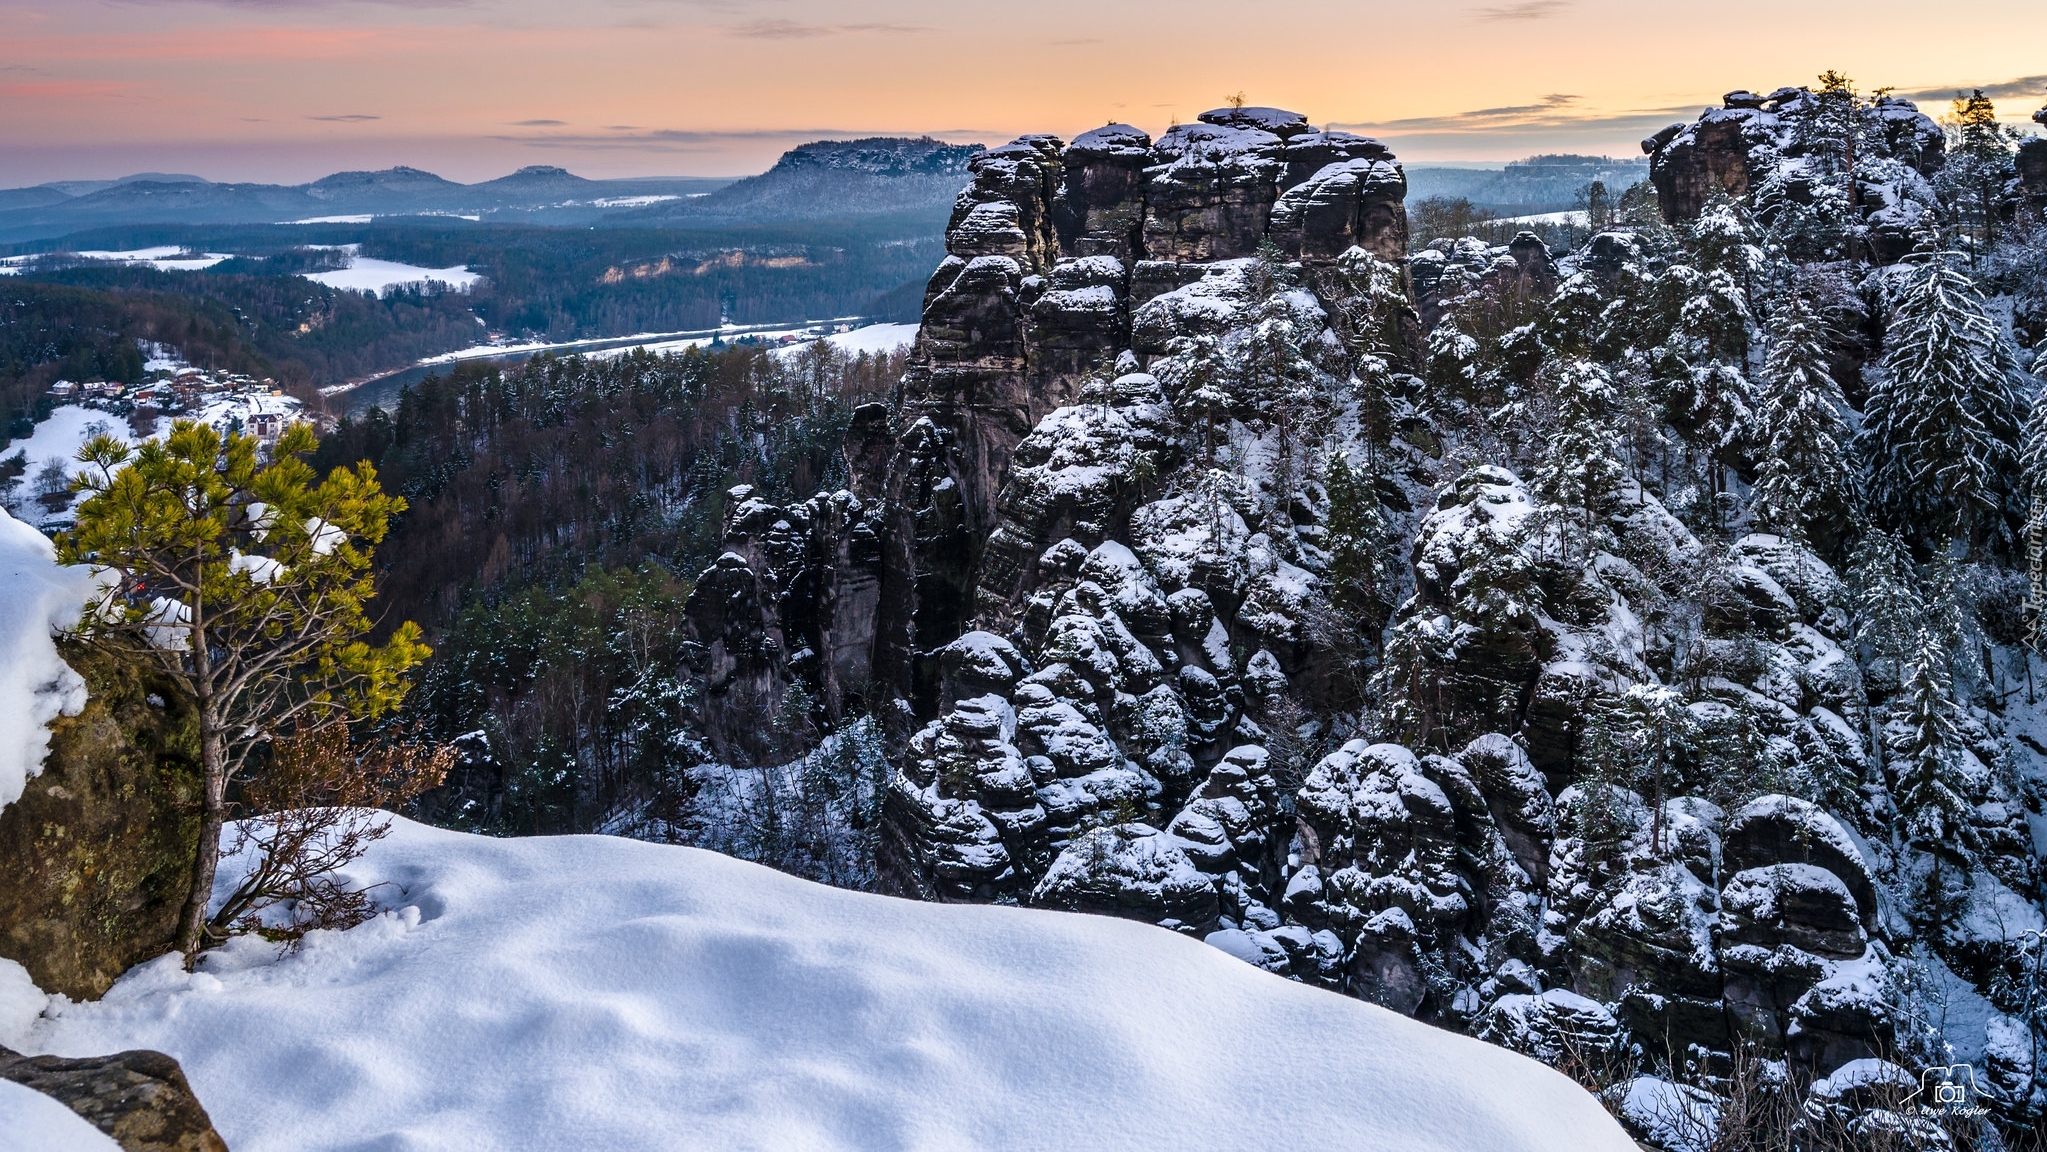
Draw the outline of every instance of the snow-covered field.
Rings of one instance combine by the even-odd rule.
[[[715,337],[707,333],[687,336],[651,333],[625,337],[608,337],[564,343],[535,342],[484,344],[424,358],[417,363],[422,367],[450,364],[467,360],[545,352],[582,355],[593,360],[611,358],[642,349],[652,355],[671,354],[709,345]],[[870,325],[825,337],[835,346],[849,353],[890,351],[907,346],[914,341],[919,325],[891,323]],[[768,341],[805,336],[815,325],[776,329],[729,328],[717,334],[728,341],[744,337]],[[796,342],[776,349],[778,355],[794,355],[804,344]]]
[[[848,332],[832,334],[826,338],[833,346],[850,355],[889,353],[905,348],[914,343],[920,325],[912,323],[881,323],[858,328]],[[793,356],[803,345],[797,344],[778,350],[778,355]]]
[[[1533,214],[1503,218],[1494,222],[1509,224],[1534,224],[1587,226],[1589,221],[1589,213],[1582,210]]]
[[[826,888],[714,853],[596,836],[489,839],[403,822],[351,870],[356,883],[377,883],[386,914],[347,933],[316,933],[291,957],[253,936],[237,939],[188,975],[173,956],[137,967],[98,1004],[55,1002],[37,1019],[20,970],[0,961],[0,1005],[16,1004],[12,1023],[0,1012],[0,1044],[36,1053],[85,1054],[148,1046],[177,1056],[230,1146],[239,1151],[346,1149],[649,1149],[1278,1148],[1634,1152],[1634,1145],[1582,1089],[1533,1061],[1349,998],[1286,981],[1166,930],[1108,918],[983,906],[934,905]]]
[[[377,295],[386,294],[396,288],[441,283],[457,291],[467,291],[482,279],[481,275],[461,266],[433,269],[360,256],[356,245],[346,245],[350,263],[343,269],[307,274],[306,278],[329,287]]]
[[[70,253],[82,259],[148,267],[161,271],[196,271],[205,269],[232,258],[232,254],[216,253],[193,253],[174,245],[122,251],[95,250]],[[18,275],[24,265],[40,257],[30,255],[0,258],[0,275]]]

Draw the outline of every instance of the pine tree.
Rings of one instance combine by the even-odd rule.
[[[2003,541],[2006,536],[2007,478],[2016,471],[2019,416],[2015,358],[1972,280],[1955,265],[1950,252],[1918,256],[1892,312],[1882,376],[1870,390],[1860,445],[1868,462],[1871,502],[1882,520],[1921,547],[1937,550],[1954,538],[1980,544]]]
[[[1906,736],[1893,761],[1898,777],[1894,798],[1912,840],[1926,845],[1954,847],[1968,826],[1974,807],[1966,798],[1966,786],[1960,771],[1960,758],[1966,751],[1956,717],[1947,670],[1948,656],[1930,630],[1921,629],[1905,680],[1901,710]]]
[[[1681,695],[1669,686],[1633,685],[1618,698],[1599,707],[1589,722],[1585,754],[1591,760],[1605,763],[1601,775],[1645,796],[1651,808],[1652,851],[1660,854],[1663,849],[1663,803],[1672,790],[1679,761],[1690,753],[1698,737],[1697,727]]]
[[[1952,115],[1942,121],[1949,136],[1947,159],[1935,183],[1959,223],[1981,251],[1996,241],[1999,230],[1999,203],[2015,173],[2012,135],[1997,119],[1994,103],[1978,88],[1969,97],[1953,100]]]
[[[320,484],[305,459],[317,446],[309,425],[295,425],[278,440],[266,462],[255,439],[192,421],[177,421],[167,439],[133,448],[107,435],[96,436],[78,455],[89,466],[76,483],[86,495],[74,529],[58,543],[66,563],[90,563],[118,576],[109,599],[81,620],[81,634],[158,664],[190,699],[196,713],[203,779],[200,834],[179,929],[179,948],[191,959],[215,930],[207,918],[231,788],[263,768],[265,752],[274,742],[388,712],[407,692],[406,672],[429,654],[417,625],[406,621],[378,648],[369,645],[374,549],[406,501],[384,493],[369,462],[335,470]]]
[[[1668,370],[1675,378],[1671,408],[1680,423],[1688,425],[1716,472],[1711,478],[1714,492],[1721,491],[1719,469],[1732,464],[1731,456],[1753,420],[1750,385],[1743,371],[1749,352],[1752,317],[1746,292],[1727,267],[1702,273],[1679,265],[1670,277],[1685,294],[1675,329],[1663,348]]]
[[[1384,593],[1387,574],[1382,560],[1386,523],[1370,473],[1352,467],[1340,452],[1329,461],[1325,474],[1330,509],[1327,522],[1328,578],[1332,601],[1356,622],[1384,622]]]
[[[1751,510],[1758,525],[1798,538],[1810,538],[1816,526],[1825,537],[1838,537],[1854,498],[1854,476],[1843,446],[1849,432],[1839,413],[1846,403],[1828,368],[1823,324],[1804,296],[1794,293],[1771,319],[1769,348],[1763,370],[1765,394],[1760,401],[1754,436],[1759,466]]]
[[[1307,357],[1299,328],[1288,308],[1283,287],[1276,286],[1258,307],[1251,330],[1238,346],[1235,376],[1243,382],[1248,398],[1276,434],[1274,478],[1277,500],[1289,502],[1300,478],[1299,451],[1306,424],[1311,421],[1319,371]]]
[[[1851,557],[1849,570],[1856,617],[1855,641],[1867,651],[1865,667],[1880,681],[1887,678],[1895,686],[1903,677],[1905,667],[1916,646],[1924,606],[1913,580],[1908,559],[1899,538],[1879,527],[1867,532]]]
[[[1231,367],[1215,336],[1200,335],[1178,338],[1170,349],[1181,365],[1171,378],[1177,390],[1176,407],[1183,423],[1197,432],[1204,467],[1214,467],[1217,427],[1228,423],[1235,401],[1230,391]]]
[[[1339,258],[1337,274],[1341,292],[1335,302],[1337,326],[1349,363],[1349,387],[1357,403],[1358,416],[1368,448],[1368,468],[1377,469],[1377,453],[1391,442],[1394,407],[1394,363],[1404,357],[1401,323],[1413,315],[1400,268],[1354,246]]]
[[[1545,370],[1542,381],[1555,403],[1556,425],[1533,483],[1534,494],[1545,507],[1546,518],[1557,525],[1559,549],[1568,556],[1571,522],[1581,522],[1586,547],[1600,512],[1628,474],[1617,447],[1610,417],[1617,403],[1611,379],[1601,365],[1582,359],[1569,359]]]

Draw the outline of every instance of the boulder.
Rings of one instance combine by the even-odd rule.
[[[177,1060],[163,1053],[143,1050],[79,1059],[21,1055],[0,1047],[0,1078],[27,1086],[60,1101],[119,1144],[125,1152],[227,1152],[227,1147],[188,1083]]]
[[[20,962],[40,988],[80,999],[98,998],[125,969],[172,948],[198,842],[201,795],[196,716],[166,679],[143,664],[68,645],[63,655],[86,682],[90,697],[81,713],[53,721],[51,747],[42,774],[29,779],[22,797],[0,811],[0,860],[6,861],[6,881],[0,884],[0,956]]]

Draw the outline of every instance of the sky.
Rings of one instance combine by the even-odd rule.
[[[2014,125],[2047,102],[2047,5],[2038,0],[1978,0],[1964,22],[1921,0],[1717,0],[1711,5],[1650,0],[1511,0],[1507,2],[1130,0],[464,0],[0,0],[0,188],[161,170],[221,180],[306,181],[336,170],[407,164],[470,182],[532,164],[557,164],[589,177],[751,174],[807,139],[914,134],[995,145],[1027,131],[1072,135],[1114,120],[1157,131],[1242,93],[1249,102],[1301,111],[1313,122],[1382,137],[1407,161],[1502,161],[1548,150],[1633,156],[1640,138],[1741,88],[1765,91],[1839,68],[1867,89],[1889,86],[1942,110],[1958,88],[1985,87]]]

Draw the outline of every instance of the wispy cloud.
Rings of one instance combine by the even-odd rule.
[[[1561,14],[1573,6],[1570,0],[1524,0],[1521,2],[1470,9],[1472,18],[1479,22],[1525,22],[1547,19]]]
[[[684,153],[722,151],[735,144],[760,143],[786,143],[790,145],[822,140],[845,140],[872,137],[934,137],[956,142],[978,142],[1002,134],[979,130],[957,129],[920,129],[916,130],[807,128],[766,128],[723,130],[644,129],[608,134],[582,133],[551,133],[532,135],[498,135],[489,138],[543,149],[620,151],[635,150]]]
[[[778,18],[767,18],[730,26],[726,30],[729,35],[752,39],[787,40],[808,39],[839,35],[878,34],[896,35],[926,32],[929,28],[922,26],[872,22],[868,23],[829,24],[812,23]]]
[[[357,123],[381,120],[381,115],[364,114],[357,113],[353,114],[321,115],[310,115],[305,118],[310,121],[344,123]]]
[[[1471,110],[1441,115],[1374,122],[1332,124],[1342,130],[1373,130],[1386,132],[1461,130],[1486,130],[1515,127],[1543,127],[1580,123],[1600,115],[1579,107],[1581,96],[1559,93],[1542,96],[1535,103]]]
[[[555,119],[530,119],[510,122],[512,127],[555,127],[566,126],[566,121]]]
[[[1448,114],[1381,121],[1331,124],[1332,128],[1364,132],[1384,138],[1402,148],[1419,148],[1427,152],[1469,155],[1474,149],[1486,151],[1552,148],[1626,148],[1628,143],[1673,122],[1692,119],[1705,105],[1697,104],[1611,110],[1585,107],[1580,96],[1553,93],[1529,104],[1478,109]]]
[[[2034,75],[1988,84],[1975,83],[1937,86],[1899,94],[1913,100],[1926,102],[1945,101],[1961,96],[1965,97],[1979,88],[1986,97],[1996,100],[2026,100],[2047,98],[2047,75]]]

